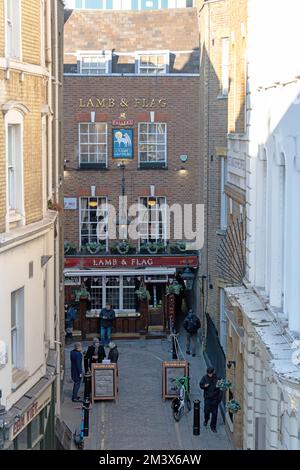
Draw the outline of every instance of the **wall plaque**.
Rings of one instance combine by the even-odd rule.
[[[117,395],[117,364],[92,364],[92,398],[93,402],[97,400],[115,400]]]

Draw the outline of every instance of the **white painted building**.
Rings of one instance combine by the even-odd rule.
[[[248,68],[247,91],[247,133],[242,136],[229,137],[228,180],[241,189],[246,189],[247,237],[247,266],[246,279],[243,286],[226,288],[229,310],[237,306],[242,314],[243,326],[240,339],[243,344],[244,378],[244,401],[242,408],[244,415],[244,432],[243,447],[253,449],[300,449],[300,61],[293,48],[300,42],[298,19],[300,14],[300,1],[288,0],[283,4],[269,0],[260,1],[258,9],[257,0],[248,0],[248,37],[247,56]],[[230,314],[226,319],[230,323]]]
[[[168,8],[178,8],[193,7],[193,0],[65,0],[66,8],[71,9],[90,9],[113,10],[154,10]]]

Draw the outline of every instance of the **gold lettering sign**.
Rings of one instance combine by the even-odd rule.
[[[137,97],[131,100],[125,97],[118,100],[115,98],[110,97],[106,98],[95,98],[89,97],[87,98],[80,98],[79,103],[79,108],[92,108],[109,109],[117,107],[124,108],[129,108],[131,107],[143,109],[152,109],[167,108],[167,99],[163,98],[153,98]]]

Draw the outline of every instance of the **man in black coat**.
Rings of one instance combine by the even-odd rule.
[[[203,376],[199,384],[201,389],[204,390],[204,426],[207,426],[211,413],[211,424],[210,424],[212,432],[217,432],[216,429],[218,409],[219,404],[222,399],[222,391],[216,387],[217,381],[219,380],[217,376],[213,367],[207,367],[207,374]]]
[[[119,354],[116,343],[110,342],[108,346],[109,347],[109,351],[108,358],[111,362],[112,363],[117,363],[119,355]]]
[[[100,333],[101,341],[104,345],[108,346],[109,343],[111,338],[111,334],[112,324],[115,319],[115,312],[112,308],[112,306],[108,303],[107,302],[105,308],[102,309],[100,313]]]
[[[71,368],[71,376],[72,380],[74,383],[73,387],[72,400],[74,402],[80,401],[80,397],[78,395],[82,378],[82,350],[81,343],[75,343],[74,349],[72,350],[70,354]]]
[[[183,326],[187,333],[186,353],[190,355],[190,347],[192,341],[192,356],[195,357],[196,353],[197,334],[199,329],[201,325],[200,321],[197,315],[190,309],[184,321]]]
[[[85,372],[87,372],[92,369],[91,368],[91,364],[94,363],[101,363],[104,358],[106,357],[105,350],[102,343],[101,344],[99,340],[96,336],[93,340],[93,345],[89,346],[85,356],[86,361],[85,362]]]

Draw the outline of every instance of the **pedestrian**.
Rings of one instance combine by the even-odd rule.
[[[190,355],[190,347],[192,341],[192,356],[195,357],[196,353],[197,333],[201,325],[200,321],[197,315],[190,309],[184,321],[183,326],[187,333],[186,353]]]
[[[111,304],[110,303],[106,303],[105,308],[102,309],[100,313],[100,332],[101,342],[107,347],[110,342],[111,338],[111,334],[112,324],[115,318],[115,312],[112,308]]]
[[[117,365],[119,354],[116,343],[110,342],[108,346],[109,347],[109,351],[108,358],[111,362],[112,363],[116,363]]]
[[[82,350],[81,343],[75,343],[74,348],[71,352],[70,354],[71,366],[71,376],[72,380],[74,383],[73,387],[72,400],[73,402],[77,402],[80,401],[80,397],[78,395],[82,378]]]
[[[85,362],[85,372],[87,372],[92,369],[91,368],[91,364],[94,363],[101,363],[102,361],[106,356],[105,350],[103,345],[96,336],[93,340],[93,344],[89,346],[85,356],[86,361]]]
[[[210,427],[213,432],[217,432],[216,428],[217,420],[218,408],[220,401],[221,403],[223,393],[216,385],[219,379],[218,378],[213,367],[207,367],[207,374],[203,376],[200,382],[200,389],[204,390],[204,426],[207,426],[211,414],[211,420]]]

